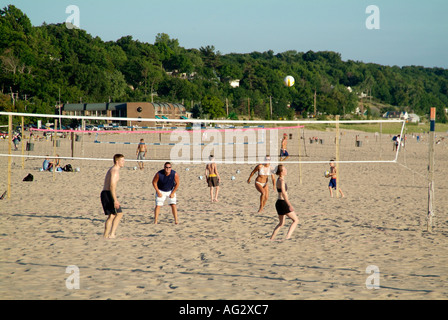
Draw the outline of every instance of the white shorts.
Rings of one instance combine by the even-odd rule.
[[[163,206],[166,199],[169,200],[167,201],[168,205],[175,205],[176,203],[176,193],[173,198],[168,197],[170,196],[172,191],[164,192],[166,191],[160,191],[160,192],[162,195],[162,197],[158,197],[157,195],[157,191],[155,194],[155,198],[156,206]]]

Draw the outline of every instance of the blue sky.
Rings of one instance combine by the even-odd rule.
[[[185,48],[199,48],[203,46],[212,45],[223,54],[234,52],[243,53],[272,50],[276,53],[292,50],[300,52],[325,50],[340,52],[344,61],[351,60],[398,66],[413,65],[448,68],[448,0],[284,0],[129,0],[125,1],[111,0],[0,0],[1,8],[9,4],[13,4],[20,9],[30,18],[33,25],[38,26],[44,23],[64,23],[71,14],[65,11],[70,4],[79,7],[80,27],[93,36],[98,36],[105,41],[115,41],[123,36],[131,35],[136,40],[153,44],[157,33],[166,33],[172,38],[178,39],[181,46]],[[379,10],[379,29],[367,29],[366,21],[372,13],[366,13],[366,8],[370,5],[375,5]]]

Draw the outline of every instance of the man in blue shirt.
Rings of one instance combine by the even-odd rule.
[[[158,218],[160,211],[160,207],[164,205],[166,199],[171,207],[175,224],[178,224],[178,220],[176,202],[176,196],[175,192],[179,186],[179,177],[176,171],[172,170],[171,162],[166,162],[163,170],[158,171],[155,175],[152,182],[153,186],[156,191],[156,196],[155,200],[156,204],[154,214],[154,224],[158,224]]]

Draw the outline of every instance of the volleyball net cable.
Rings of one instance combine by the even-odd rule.
[[[270,155],[273,163],[282,160],[280,149],[285,138],[289,155],[283,162],[293,164],[327,164],[331,158],[340,163],[396,163],[401,147],[400,142],[394,152],[390,152],[390,136],[403,136],[405,120],[341,120],[337,121],[301,120],[215,120],[193,119],[156,119],[36,114],[0,112],[0,116],[7,116],[16,119],[28,118],[26,123],[35,123],[37,119],[48,119],[48,123],[54,123],[54,128],[31,128],[27,131],[10,129],[9,136],[21,132],[21,150],[11,150],[14,143],[11,136],[8,146],[0,143],[0,157],[39,159],[52,158],[56,155],[60,159],[78,161],[110,161],[114,154],[121,153],[131,162],[165,162],[199,164],[209,162],[208,155],[214,154],[216,163],[229,164],[251,164],[260,163],[266,155]],[[144,139],[144,143],[148,148],[148,155],[144,160],[136,158],[136,146],[140,144],[140,139]],[[134,126],[103,124],[98,125],[95,131],[86,130],[86,122],[96,122],[134,123]],[[81,127],[74,129],[62,129],[62,124],[74,120],[82,121]],[[381,131],[383,126],[394,126],[394,134],[385,134]],[[372,126],[376,127],[374,132],[362,131],[364,127],[371,130]],[[135,126],[140,123],[150,123],[152,126]],[[341,154],[340,159],[334,159],[337,152]],[[336,126],[341,126],[338,132]]]

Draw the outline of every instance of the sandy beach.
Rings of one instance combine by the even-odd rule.
[[[40,173],[41,159],[27,159],[23,170],[20,158],[13,158],[11,199],[0,200],[0,299],[62,300],[95,299],[173,300],[184,299],[204,300],[229,299],[245,300],[354,299],[448,299],[448,179],[448,138],[435,146],[435,216],[433,232],[426,232],[428,197],[427,169],[428,163],[428,149],[427,138],[419,142],[413,137],[408,137],[405,151],[400,153],[397,163],[370,163],[340,164],[340,179],[345,198],[329,198],[328,180],[323,175],[329,164],[302,164],[302,183],[298,177],[299,165],[285,163],[288,169],[288,195],[301,222],[290,240],[282,241],[290,224],[290,219],[279,233],[278,241],[270,241],[269,237],[278,221],[274,206],[277,196],[271,184],[268,204],[262,213],[258,215],[259,195],[252,182],[246,183],[254,164],[218,164],[222,180],[218,203],[211,203],[207,183],[197,177],[204,175],[205,164],[173,164],[173,169],[179,173],[181,181],[177,196],[180,223],[175,226],[169,206],[162,207],[159,225],[153,225],[154,191],[151,182],[155,173],[163,167],[163,163],[147,162],[144,170],[134,170],[135,162],[127,162],[121,173],[117,192],[126,216],[118,228],[116,239],[103,239],[105,217],[99,198],[105,174],[113,161],[71,161],[73,167],[80,167],[80,172]],[[8,157],[0,157],[1,194],[6,189]],[[79,272],[79,289],[69,287],[67,280],[73,274],[69,266],[75,266]],[[369,266],[377,267],[379,287],[370,289],[366,285],[372,275]],[[358,158],[370,157],[366,141],[357,154]],[[85,144],[86,154],[95,154],[97,146]],[[127,159],[136,159],[133,145],[125,155]],[[392,145],[387,135],[384,152],[392,152]],[[34,181],[25,183],[21,180],[29,173],[33,173]],[[305,140],[310,154],[314,145]],[[0,149],[5,150],[6,141],[0,141]],[[37,152],[41,142],[35,142]]]

